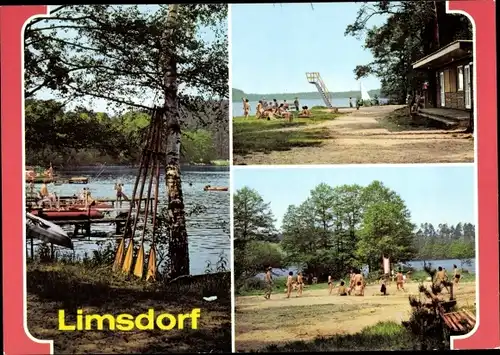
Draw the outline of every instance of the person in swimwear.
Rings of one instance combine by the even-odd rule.
[[[293,278],[293,272],[290,271],[288,276],[287,279],[286,285],[287,291],[287,297],[285,298],[290,298],[291,293],[293,288],[294,281]]]
[[[309,106],[304,106],[303,105],[302,110],[298,116],[298,117],[303,118],[310,118],[311,116],[311,112],[308,107]]]
[[[454,273],[453,281],[455,285],[459,285],[458,284],[461,278],[461,271],[454,263],[453,267]]]
[[[331,295],[333,290],[334,286],[333,280],[331,275],[329,275],[328,278],[328,285],[329,295]]]
[[[347,290],[345,286],[345,282],[343,281],[342,280],[338,288],[338,295],[341,296],[347,296],[348,294]]]
[[[396,280],[397,290],[399,291],[400,289],[404,291],[405,291],[404,286],[404,280],[403,275],[401,271],[402,270],[399,270],[396,275]]]
[[[355,295],[360,296],[364,296],[364,290],[366,285],[363,275],[359,272],[357,272],[354,276],[354,280],[353,278],[354,285]]]
[[[248,118],[250,110],[250,106],[249,101],[248,99],[244,99],[242,98],[243,103],[244,117],[247,118]]]
[[[299,272],[297,278],[297,297],[298,297],[302,296],[303,290],[304,285],[303,276],[301,272]]]
[[[443,287],[447,289],[448,293],[449,291],[449,290],[445,283],[447,282],[448,278],[446,271],[440,266],[439,266],[436,274],[436,278],[434,284],[435,287],[438,287],[442,289]]]
[[[272,268],[270,267],[268,267],[265,276],[266,287],[265,294],[265,299],[270,299],[270,298],[272,291],[273,286],[272,273],[271,274]]]
[[[118,206],[118,201],[121,208],[122,207],[123,189],[123,184],[119,183],[116,183],[114,188],[116,191],[116,198],[117,204]]]
[[[257,119],[261,118],[262,114],[264,110],[263,107],[263,103],[261,99],[257,104],[256,107],[256,112],[255,116]]]
[[[382,283],[381,281],[381,286],[380,291],[384,296],[387,295],[387,292],[386,279],[381,279]]]
[[[355,285],[354,280],[355,274],[352,268],[350,271],[349,277],[350,277],[348,290],[349,294],[350,294],[352,290],[353,290]]]

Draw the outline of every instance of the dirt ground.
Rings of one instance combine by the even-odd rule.
[[[324,337],[339,334],[351,334],[359,332],[364,328],[375,324],[381,321],[389,321],[400,322],[409,319],[411,308],[409,304],[408,295],[418,295],[418,283],[413,282],[405,285],[406,292],[397,291],[394,283],[389,286],[387,296],[380,295],[379,291],[380,285],[367,285],[364,297],[350,296],[341,297],[333,293],[330,297],[325,285],[325,290],[304,290],[303,296],[298,298],[294,295],[289,299],[285,298],[285,292],[273,294],[270,300],[265,300],[263,296],[245,296],[236,298],[236,330],[235,339],[237,351],[247,351],[259,349],[272,344],[277,344],[300,340],[311,340],[318,337]],[[475,282],[462,283],[455,292],[459,307],[473,307],[475,303]]]
[[[322,123],[301,127],[279,128],[286,131],[301,130],[316,130],[320,128],[328,128],[329,136],[320,146],[296,147],[286,151],[273,151],[269,153],[255,152],[244,156],[234,155],[235,164],[258,165],[291,164],[339,164],[364,163],[432,163],[474,162],[474,141],[471,134],[460,133],[464,130],[443,130],[433,129],[393,131],[381,124],[380,120],[404,106],[388,105],[362,108],[358,111],[349,109],[343,110],[345,114],[333,120]]]

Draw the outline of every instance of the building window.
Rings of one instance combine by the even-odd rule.
[[[459,66],[458,68],[457,66],[457,91],[463,91],[464,87],[464,81],[463,66]]]

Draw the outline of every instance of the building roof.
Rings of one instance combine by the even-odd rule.
[[[467,57],[472,56],[473,44],[473,40],[457,40],[441,48],[437,51],[428,55],[413,63],[412,64],[413,69],[433,69],[438,68],[456,60],[459,60]]]

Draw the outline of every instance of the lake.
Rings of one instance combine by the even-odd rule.
[[[436,268],[440,266],[444,268],[450,273],[453,269],[453,265],[455,264],[459,267],[461,267],[461,262],[457,259],[447,259],[443,260],[426,260],[424,263],[431,264],[432,268]],[[287,275],[291,271],[296,274],[299,268],[291,267],[293,268],[281,269],[273,269],[273,274],[278,277],[283,277]],[[423,270],[424,262],[423,260],[421,261],[410,261],[405,264],[413,268],[418,271]],[[470,265],[464,265],[462,269],[467,271],[471,274],[475,274],[476,268],[475,262],[475,258],[473,258]],[[260,273],[256,277],[264,279],[264,273]]]
[[[205,185],[220,186],[229,186],[229,173],[227,168],[210,167],[209,169],[192,167],[188,169],[183,169],[182,182],[186,214],[198,206],[206,207],[187,218],[187,228],[189,240],[190,262],[190,273],[195,275],[204,273],[207,263],[215,264],[219,259],[220,255],[224,255],[229,262],[230,258],[230,235],[228,231],[230,226],[230,192],[207,192],[202,190]],[[111,173],[106,170],[96,179],[99,169],[94,169],[95,174],[82,174],[81,170],[75,175],[90,176],[90,182],[86,185],[65,184],[57,186],[52,184],[48,184],[49,191],[58,193],[60,195],[71,195],[78,192],[84,187],[88,187],[93,197],[99,197],[103,198],[115,196],[114,184],[118,181],[124,184],[124,193],[130,198],[135,182],[135,170],[128,168],[122,168]],[[92,251],[99,248],[95,241],[103,241],[103,238],[89,238],[85,240],[74,239],[75,254],[81,256],[86,252],[90,255]],[[114,232],[115,225],[97,224],[92,227],[92,231]],[[161,176],[159,189],[161,198],[166,196],[165,177]],[[71,172],[58,170],[56,174],[71,174]],[[73,227],[69,226],[64,228],[71,232]],[[127,202],[122,206],[128,206]]]
[[[311,108],[315,106],[325,106],[325,102],[321,99],[316,99],[302,100],[299,98],[300,107],[307,106]],[[232,113],[233,117],[243,116],[243,101],[232,101]],[[332,105],[335,107],[349,107],[349,98],[333,98],[332,101]],[[258,102],[256,101],[250,101],[251,110],[250,111],[250,115],[255,115],[255,109]],[[294,98],[290,98],[292,99],[286,101],[290,104],[290,109],[292,109],[293,105]],[[379,99],[381,104],[386,103],[386,99]],[[353,97],[353,105],[355,105],[355,97]],[[267,98],[268,100],[272,100],[272,98]],[[283,101],[279,101],[280,103]]]

